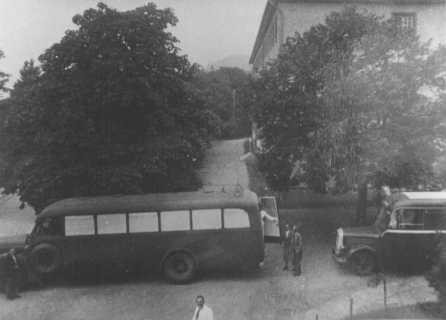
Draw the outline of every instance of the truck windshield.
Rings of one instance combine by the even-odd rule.
[[[34,235],[60,235],[61,233],[61,229],[59,225],[60,223],[56,220],[58,219],[51,219],[49,218],[38,222],[35,227],[32,233]]]

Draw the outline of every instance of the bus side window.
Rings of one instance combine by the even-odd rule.
[[[250,226],[249,217],[247,212],[241,209],[224,209],[224,224],[225,228],[249,228]]]
[[[424,220],[425,224],[425,229],[428,230],[445,230],[446,228],[446,210],[438,209],[427,209],[426,212]]]
[[[222,227],[221,213],[221,209],[202,209],[198,210],[192,210],[192,218],[193,230],[210,230],[221,229]]]
[[[158,221],[158,217],[157,212],[140,212],[136,213],[129,213],[129,233],[148,232],[159,232]]]
[[[402,229],[410,229],[412,230],[417,229],[419,230],[424,228],[424,210],[422,209],[403,209],[401,216],[400,214],[399,228]]]
[[[167,211],[161,212],[161,231],[179,231],[190,230],[190,210],[179,210],[177,211]]]
[[[65,236],[90,235],[94,235],[95,233],[94,219],[93,215],[87,215],[83,216],[65,216]]]
[[[126,233],[126,214],[99,214],[97,217],[97,226],[98,234],[115,234]]]

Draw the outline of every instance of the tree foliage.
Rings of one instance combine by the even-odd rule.
[[[218,69],[209,71],[201,70],[196,74],[194,82],[206,103],[208,109],[212,110],[214,114],[218,116],[217,122],[219,130],[218,136],[224,138],[245,137],[250,135],[250,122],[247,108],[250,91],[249,81],[251,77],[243,70],[238,68],[222,67]]]
[[[200,184],[193,171],[203,155],[211,131],[210,114],[191,83],[194,71],[186,56],[180,55],[177,40],[166,28],[176,24],[177,19],[169,9],[159,10],[151,3],[133,10],[121,12],[100,3],[95,7],[73,17],[77,29],[67,31],[61,41],[48,48],[39,58],[40,67],[36,67],[33,62],[26,62],[21,72],[21,77],[11,94],[11,109],[1,126],[3,164],[1,168],[1,181],[7,193],[18,192],[22,201],[28,203],[38,211],[50,202],[64,197],[107,194],[174,191],[193,188]]]
[[[304,182],[315,191],[326,192],[328,183],[333,182],[333,192],[343,192],[360,183],[373,182],[377,185],[388,183],[398,186],[412,186],[430,178],[438,140],[441,136],[437,130],[444,118],[443,102],[444,98],[436,80],[445,70],[446,58],[443,47],[432,53],[429,44],[422,44],[413,32],[400,30],[392,20],[384,20],[366,12],[359,12],[355,7],[346,7],[342,12],[329,14],[324,23],[313,27],[308,31],[288,39],[277,59],[262,71],[255,87],[257,102],[254,108],[255,120],[261,128],[264,150],[261,156],[263,167],[270,184],[277,189],[285,189],[292,183]]]
[[[7,80],[8,82],[9,77],[10,76],[6,73],[0,70],[0,98],[2,97],[2,93],[4,93],[8,91],[6,87],[5,87]],[[4,58],[4,54],[2,50],[0,50],[0,59]]]

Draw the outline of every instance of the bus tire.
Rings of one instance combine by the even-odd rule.
[[[31,251],[31,263],[34,271],[38,274],[44,275],[48,274],[53,273],[58,269],[61,263],[61,258],[60,253],[56,246],[51,244],[43,243],[34,247]]]
[[[376,256],[371,252],[367,250],[362,250],[355,252],[351,257],[351,265],[353,269],[356,274],[361,276],[368,275],[372,274],[377,269],[377,265]]]
[[[162,266],[164,276],[168,281],[179,284],[184,283],[190,282],[194,277],[196,273],[196,264],[195,260],[192,255],[186,252],[182,251],[178,251],[170,254],[164,259]]]

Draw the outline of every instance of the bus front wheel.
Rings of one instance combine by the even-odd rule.
[[[61,262],[61,257],[58,249],[54,245],[45,243],[41,243],[32,249],[31,254],[31,261],[34,272],[42,276],[51,274],[55,272],[60,266]]]
[[[365,250],[361,250],[353,254],[351,258],[351,264],[355,273],[361,276],[366,275],[368,275],[372,273],[376,270],[377,266],[376,257],[370,252]]]
[[[189,253],[185,252],[174,252],[166,257],[163,264],[163,272],[166,279],[174,283],[186,283],[190,281],[194,278],[196,271],[196,264],[194,259]]]

